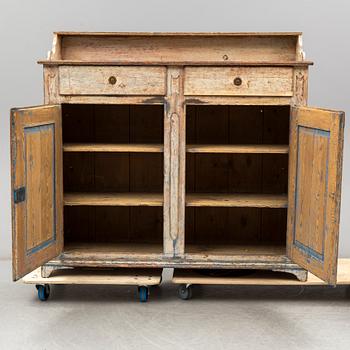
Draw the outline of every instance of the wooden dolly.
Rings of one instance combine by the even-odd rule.
[[[49,298],[50,292],[50,285],[80,284],[89,285],[99,285],[103,284],[108,285],[134,285],[138,287],[138,293],[140,302],[146,302],[149,297],[149,287],[159,285],[162,280],[162,269],[135,269],[123,268],[110,270],[104,269],[87,270],[83,269],[66,269],[53,271],[50,277],[42,277],[41,272],[40,267],[22,278],[22,281],[27,284],[35,284],[38,292],[38,297],[41,301],[45,301]]]
[[[302,282],[296,279],[293,275],[285,273],[260,270],[244,276],[235,277],[233,276],[222,276],[218,277],[206,276],[195,270],[175,269],[172,279],[172,283],[179,284],[178,293],[179,297],[184,300],[192,299],[192,285],[250,285],[289,286],[298,285],[302,286],[323,285],[327,284],[309,272],[307,282]],[[337,281],[337,285],[350,285],[350,259],[339,259],[338,264]]]

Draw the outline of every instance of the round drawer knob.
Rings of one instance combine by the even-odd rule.
[[[113,85],[116,84],[117,80],[118,79],[114,76],[110,76],[108,80],[109,84]]]
[[[240,77],[236,77],[233,81],[234,85],[239,86],[242,84],[242,79]]]

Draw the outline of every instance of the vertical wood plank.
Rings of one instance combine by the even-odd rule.
[[[167,73],[167,88],[166,105],[164,125],[164,255],[174,257],[184,255],[185,198],[185,161],[186,157],[185,132],[185,116],[183,96],[183,69],[176,67],[169,67]]]

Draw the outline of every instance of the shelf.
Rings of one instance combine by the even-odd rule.
[[[158,207],[163,205],[163,193],[132,193],[126,192],[128,193],[64,193],[64,205],[67,206],[151,206]]]
[[[63,254],[63,258],[76,259],[88,259],[92,257],[95,259],[101,258],[102,259],[119,258],[121,257],[126,258],[129,256],[138,256],[161,255],[163,250],[163,246],[162,243],[82,243],[71,243],[65,244]]]
[[[186,194],[186,206],[189,207],[245,207],[268,208],[287,208],[288,203],[288,199],[286,194],[227,194],[196,193],[192,194]]]
[[[241,153],[264,154],[288,154],[289,149],[288,145],[263,145],[259,144],[249,145],[213,145],[199,144],[197,145],[188,145],[186,149],[188,153]]]
[[[63,151],[66,152],[136,152],[159,153],[163,152],[163,144],[123,144],[101,143],[67,143],[63,145]]]
[[[191,255],[218,255],[228,256],[235,255],[269,255],[286,256],[286,245],[260,244],[256,244],[240,243],[234,244],[230,243],[230,244],[211,245],[207,244],[189,244],[185,246],[185,253]]]

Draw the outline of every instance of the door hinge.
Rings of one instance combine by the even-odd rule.
[[[14,202],[15,204],[25,201],[25,187],[21,187],[15,190],[14,191]]]

